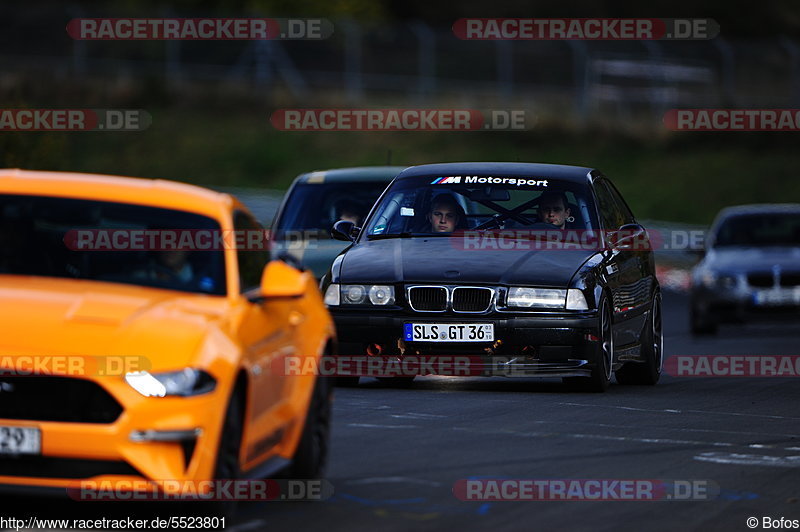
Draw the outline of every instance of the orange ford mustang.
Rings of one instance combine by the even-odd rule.
[[[270,261],[259,225],[235,197],[193,186],[167,181],[66,173],[0,170],[0,488],[17,493],[57,491],[85,480],[135,485],[149,480],[194,481],[267,477],[281,470],[301,479],[320,476],[326,461],[331,392],[329,380],[309,374],[294,377],[277,370],[288,357],[319,359],[329,354],[335,343],[334,327],[312,276],[281,261]]]

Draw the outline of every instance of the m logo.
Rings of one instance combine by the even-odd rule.
[[[456,184],[461,182],[461,176],[450,176],[444,177],[437,178],[430,183],[432,184]]]

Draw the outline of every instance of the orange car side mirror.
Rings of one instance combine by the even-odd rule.
[[[285,262],[281,260],[273,260],[266,265],[263,271],[260,289],[260,296],[264,298],[289,297],[300,297],[305,293],[309,274],[301,271],[289,265]]]

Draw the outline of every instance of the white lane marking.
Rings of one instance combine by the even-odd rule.
[[[698,445],[716,447],[739,447],[752,448],[781,449],[780,446],[765,444],[754,444],[673,439],[669,438],[651,438],[592,434],[572,433],[527,431],[523,432],[506,429],[494,430],[482,430],[469,427],[454,427],[452,430],[484,434],[500,434],[524,437],[562,437],[578,439],[593,439],[597,440],[660,444]],[[782,449],[787,451],[800,450],[800,448],[786,447]]]
[[[773,438],[779,437],[786,438],[800,438],[800,434],[786,433],[778,433],[758,431],[734,431],[678,427],[670,427],[665,430],[680,432],[692,432],[721,434],[745,436],[759,436]],[[595,427],[612,428],[626,430],[630,428],[628,425],[619,425],[603,423],[581,422],[562,420],[536,420],[534,424],[560,424],[579,425],[591,427]],[[787,450],[800,450],[800,448],[787,448]]]
[[[437,419],[444,418],[447,416],[430,414],[416,413],[409,412],[405,414],[390,414],[390,417],[401,419]]]
[[[353,427],[362,428],[401,429],[413,429],[420,427],[416,425],[391,425],[377,424],[355,423],[351,423],[346,426]]]
[[[427,485],[437,487],[442,486],[442,483],[423,479],[418,479],[406,477],[375,477],[371,478],[360,479],[346,482],[347,485],[377,484],[388,483],[403,483]]]
[[[501,434],[524,437],[538,437],[559,436],[578,439],[592,439],[612,441],[634,442],[641,443],[696,445],[723,447],[731,447],[738,444],[723,442],[714,442],[691,440],[682,440],[666,438],[645,438],[591,434],[546,432],[522,432],[510,430],[488,431],[483,431],[466,427],[454,427],[453,430],[486,434]]]
[[[783,456],[785,457],[747,454],[707,452],[694,457],[694,460],[722,464],[763,466],[776,467],[800,467],[800,456]]]
[[[262,519],[258,519],[256,520],[247,522],[234,526],[228,530],[235,531],[240,531],[258,529],[266,528],[266,522]]]
[[[755,417],[771,419],[800,420],[800,417],[793,417],[773,415],[755,414],[750,414],[731,412],[725,412],[698,410],[683,410],[661,409],[648,409],[622,406],[612,405],[584,404],[567,402],[555,403],[561,405],[600,408],[611,408],[634,411],[669,413],[693,413],[719,415],[724,415],[748,417]]]

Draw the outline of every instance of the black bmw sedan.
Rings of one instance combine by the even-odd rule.
[[[352,243],[338,256],[320,283],[337,328],[341,356],[398,361],[414,360],[413,370],[393,379],[409,382],[417,374],[447,374],[434,361],[448,360],[450,370],[466,363],[468,372],[448,374],[559,377],[583,390],[606,391],[613,373],[622,384],[656,384],[661,373],[663,348],[660,292],[648,236],[610,180],[597,170],[582,167],[519,163],[450,163],[415,166],[401,172],[379,198],[361,228],[342,220],[333,225],[332,236]]]

